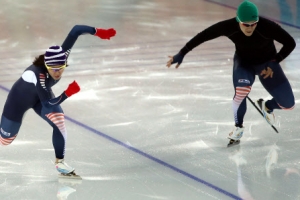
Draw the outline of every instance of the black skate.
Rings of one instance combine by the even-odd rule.
[[[240,140],[236,140],[230,139],[229,143],[228,143],[227,147],[232,147],[230,146],[238,145],[240,142]]]

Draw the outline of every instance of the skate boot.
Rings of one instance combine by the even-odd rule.
[[[266,106],[265,103],[266,103],[263,99],[259,99],[257,102],[262,112],[264,117],[266,120],[270,125],[274,125],[275,123],[275,116],[272,110],[271,112]]]
[[[64,159],[59,159],[55,165],[58,172],[65,175],[70,174],[72,174],[75,170],[75,169],[67,165],[64,161]]]
[[[233,131],[229,133],[228,139],[230,139],[230,140],[227,146],[229,147],[230,146],[235,145],[240,143],[240,139],[243,135],[244,129],[244,127],[235,127]]]

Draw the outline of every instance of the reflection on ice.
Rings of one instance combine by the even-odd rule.
[[[277,164],[278,160],[278,151],[280,150],[278,146],[275,144],[273,144],[270,148],[270,149],[266,157],[266,163],[265,165],[266,173],[269,178],[271,177],[271,173],[270,173],[273,167]]]
[[[57,196],[58,200],[67,200],[69,195],[77,191],[73,188],[68,186],[62,186],[64,187],[60,187],[57,192]]]

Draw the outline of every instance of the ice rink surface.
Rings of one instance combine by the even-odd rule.
[[[68,62],[69,66],[65,71],[62,79],[53,89],[57,95],[63,92],[72,81],[76,80],[81,87],[81,92],[73,96],[62,104],[67,120],[68,139],[65,159],[68,164],[76,168],[76,172],[82,176],[83,181],[62,181],[58,179],[54,163],[55,158],[51,139],[52,133],[51,127],[31,110],[26,115],[17,138],[10,146],[0,147],[0,200],[51,200],[55,199],[94,200],[225,200],[229,199],[290,200],[300,199],[300,154],[299,107],[300,89],[299,46],[281,64],[293,88],[296,100],[296,108],[291,111],[276,111],[279,135],[272,129],[249,103],[244,125],[246,129],[240,145],[227,149],[227,135],[232,130],[234,123],[231,105],[234,92],[232,84],[232,61],[234,46],[228,39],[223,37],[204,43],[189,53],[180,68],[166,68],[167,56],[176,54],[190,39],[205,28],[219,21],[235,16],[236,8],[241,1],[201,0],[97,0],[73,1],[1,0],[0,5],[0,109],[2,110],[9,90],[27,66],[31,64],[35,57],[43,53],[51,45],[61,45],[68,33],[74,25],[81,24],[105,28],[116,28],[117,36],[108,41],[89,35],[80,36],[73,48]],[[261,15],[276,21],[286,29],[295,39],[298,46],[300,34],[299,1],[285,0],[255,0]],[[257,79],[249,96],[254,100],[271,98]]]

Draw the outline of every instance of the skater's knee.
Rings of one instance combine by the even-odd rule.
[[[12,134],[6,131],[1,127],[0,130],[0,144],[4,146],[11,144],[15,138],[16,138],[17,134]]]
[[[0,129],[0,144],[4,146],[7,145],[11,144],[14,140],[17,137],[18,133],[13,133],[12,134],[11,129],[5,129],[1,124]]]
[[[64,119],[65,121],[64,114],[65,113],[53,112],[45,115],[51,122],[52,123],[56,126],[59,127],[63,124],[64,124]]]
[[[56,132],[55,130],[57,130],[58,129],[61,134],[65,137],[66,137],[67,132],[65,126],[65,121],[64,123],[65,118],[64,117],[64,113],[57,113],[53,112],[53,113],[46,114],[46,117],[51,121],[48,121],[49,123],[54,129],[54,133]]]
[[[251,86],[245,86],[241,87],[236,87],[235,90],[235,95],[233,99],[233,103],[236,105],[240,105],[242,102],[250,92],[251,90]]]
[[[0,146],[7,146],[11,144],[11,142],[7,142],[4,140],[3,139],[0,135]]]
[[[245,97],[249,94],[251,90],[251,86],[239,86],[235,88],[235,96],[238,97]]]
[[[293,110],[295,106],[295,102],[291,102],[291,103],[284,105],[278,104],[281,109],[286,110]]]

